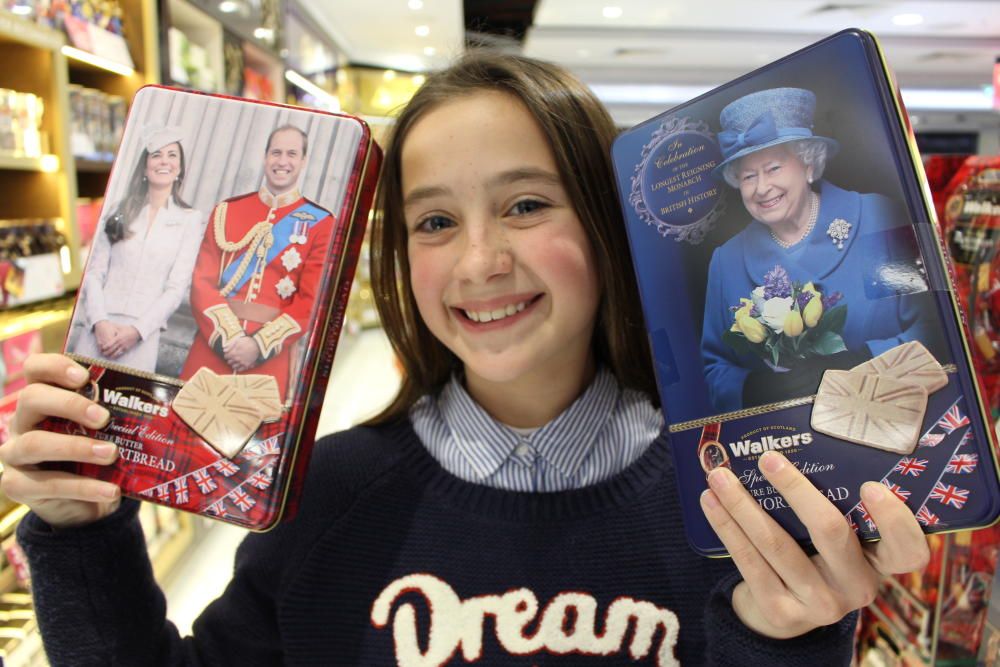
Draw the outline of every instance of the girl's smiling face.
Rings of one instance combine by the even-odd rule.
[[[463,362],[470,393],[488,385],[514,388],[524,381],[542,387],[559,377],[585,375],[593,364],[591,342],[601,293],[592,245],[564,189],[548,140],[523,103],[507,93],[481,90],[434,107],[413,125],[402,146],[402,180],[412,289],[421,317],[431,332]]]

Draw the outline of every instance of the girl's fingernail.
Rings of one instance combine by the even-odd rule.
[[[86,416],[93,424],[104,425],[110,417],[108,410],[96,404],[91,404],[86,410]]]
[[[712,489],[721,491],[729,487],[730,483],[729,473],[728,475],[724,468],[717,468],[708,475],[708,482]]]
[[[763,470],[768,473],[775,473],[781,470],[785,464],[785,458],[779,454],[772,451],[767,451],[760,457],[760,465]]]
[[[102,443],[93,445],[92,450],[95,456],[101,459],[111,459],[115,451],[115,446],[107,443]]]
[[[867,482],[862,486],[861,491],[862,500],[866,502],[874,503],[879,501],[885,497],[885,488],[882,484],[875,482]]]
[[[117,486],[111,485],[104,485],[101,490],[101,495],[102,495],[110,500],[116,499],[119,496],[120,490]]]
[[[716,496],[710,489],[706,489],[701,495],[701,499],[704,505],[710,509],[714,509],[719,506],[719,502]]]
[[[69,380],[75,383],[81,383],[88,378],[88,373],[82,368],[78,366],[71,366],[66,369],[66,374]]]

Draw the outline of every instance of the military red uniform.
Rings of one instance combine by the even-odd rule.
[[[182,372],[181,379],[188,379],[203,366],[221,375],[234,372],[223,356],[222,345],[242,335],[252,336],[260,351],[259,363],[246,373],[273,375],[277,380],[280,394],[284,402],[290,373],[299,371],[294,366],[300,357],[296,342],[307,331],[335,225],[333,214],[304,198],[296,191],[275,197],[264,190],[232,198],[216,206],[209,221],[194,270],[190,300],[198,331]]]

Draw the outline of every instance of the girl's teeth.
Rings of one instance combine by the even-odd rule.
[[[473,321],[483,323],[502,319],[516,314],[522,311],[526,308],[526,303],[522,302],[515,305],[510,304],[501,309],[489,311],[474,311],[464,310],[465,315]]]

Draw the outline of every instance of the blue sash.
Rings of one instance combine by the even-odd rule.
[[[275,223],[272,228],[273,243],[267,254],[265,265],[269,264],[291,244],[291,236],[298,221],[304,218],[308,228],[310,229],[321,220],[328,216],[328,212],[314,204],[306,202]],[[226,285],[235,273],[247,252],[244,252],[227,266],[222,275],[219,286]],[[236,294],[252,276],[253,272],[252,268],[241,277],[230,294]]]

